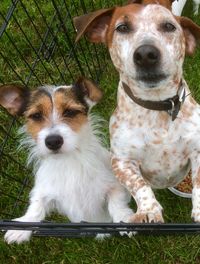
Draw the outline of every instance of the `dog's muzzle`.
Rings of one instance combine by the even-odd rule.
[[[45,144],[47,148],[53,151],[58,151],[60,149],[64,142],[62,137],[59,135],[50,135],[48,136],[47,136],[45,140]]]
[[[156,83],[157,83],[166,78],[166,75],[161,72],[160,70],[161,58],[161,54],[158,48],[152,45],[140,45],[135,51],[133,55],[133,60],[136,67],[137,76],[136,77],[138,81],[142,81],[149,84],[148,86],[150,87],[154,87]]]
[[[161,55],[160,52],[155,46],[151,45],[142,45],[135,50],[134,55],[134,62],[136,66],[142,69],[150,69],[153,67],[157,66],[160,62]]]

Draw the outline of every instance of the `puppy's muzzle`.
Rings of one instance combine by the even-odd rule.
[[[47,148],[51,150],[56,151],[60,149],[64,142],[62,137],[59,135],[49,135],[51,136],[47,136],[45,140],[45,144]]]
[[[152,45],[142,45],[135,50],[134,55],[134,62],[136,66],[142,69],[149,69],[158,65],[159,65],[161,57],[160,51],[154,46]]]

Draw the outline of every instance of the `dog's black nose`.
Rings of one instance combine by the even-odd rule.
[[[142,45],[135,50],[134,55],[134,63],[138,66],[142,68],[150,68],[157,65],[159,63],[161,55],[160,56],[160,52],[155,46],[151,45]]]
[[[59,150],[63,144],[63,138],[59,135],[49,135],[51,136],[47,136],[45,140],[45,144],[47,147],[48,148],[51,150]]]

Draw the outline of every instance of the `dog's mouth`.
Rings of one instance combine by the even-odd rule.
[[[151,72],[145,71],[147,72],[142,72],[137,74],[136,80],[145,83],[145,85],[146,85],[151,88],[156,87],[160,82],[164,80],[168,77],[167,75],[163,73],[159,73]]]

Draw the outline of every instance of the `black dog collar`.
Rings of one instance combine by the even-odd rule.
[[[123,88],[127,95],[137,104],[147,109],[158,111],[167,111],[170,116],[172,117],[172,121],[174,121],[176,118],[178,114],[185,99],[185,90],[182,84],[182,80],[180,83],[180,85],[177,93],[174,97],[166,99],[167,100],[161,101],[155,101],[143,100],[139,98],[134,96],[130,88],[126,83],[122,82]]]

